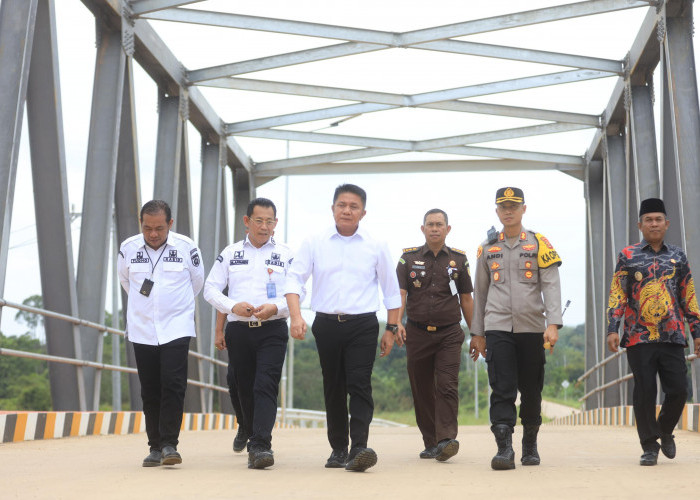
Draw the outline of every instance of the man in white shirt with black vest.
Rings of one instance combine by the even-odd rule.
[[[129,298],[127,313],[127,339],[133,343],[141,390],[150,453],[143,461],[143,467],[180,464],[182,460],[177,450],[179,433],[182,421],[187,380],[188,355],[190,339],[195,336],[195,298],[203,286],[204,278],[200,251],[191,239],[170,230],[173,224],[170,207],[163,200],[151,200],[143,206],[140,216],[142,233],[129,238],[121,244],[117,266],[120,281]]]
[[[272,237],[277,221],[275,205],[270,199],[256,198],[250,202],[243,220],[248,233],[244,239],[226,247],[216,259],[206,280],[203,295],[220,313],[226,313],[229,321],[224,336],[217,328],[214,345],[220,350],[227,348],[229,356],[229,374],[227,378],[233,390],[237,389],[242,414],[238,424],[245,427],[244,435],[248,436],[248,468],[263,469],[275,464],[271,447],[272,431],[276,419],[278,390],[288,341],[287,304],[284,296],[286,277],[293,255],[289,248]],[[221,293],[228,286],[228,296]]]
[[[366,192],[352,183],[336,187],[332,208],[335,225],[308,239],[301,246],[290,270],[287,299],[291,321],[291,336],[297,339],[304,339],[307,327],[300,310],[300,296],[308,277],[313,276],[311,308],[316,314],[311,330],[316,340],[323,377],[324,395],[327,417],[327,432],[332,452],[326,464],[328,468],[344,468],[349,471],[363,472],[377,463],[377,454],[367,446],[369,429],[374,407],[372,396],[371,379],[379,331],[376,312],[379,308],[378,285],[382,288],[387,315],[387,328],[381,340],[381,356],[388,355],[393,345],[399,319],[401,296],[392,258],[386,244],[372,237],[358,225],[366,213]],[[352,445],[348,454],[349,434]],[[350,399],[348,420],[348,394]]]

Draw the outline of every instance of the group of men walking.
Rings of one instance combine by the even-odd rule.
[[[371,377],[380,332],[377,317],[380,287],[388,321],[380,340],[380,357],[388,356],[395,343],[407,348],[407,369],[414,400],[416,419],[425,447],[419,458],[445,461],[457,454],[458,377],[465,334],[460,325],[463,318],[470,329],[470,357],[485,356],[491,389],[490,418],[498,450],[490,465],[498,471],[516,467],[512,436],[516,420],[516,396],[521,395],[520,416],[523,426],[522,465],[540,464],[537,446],[546,349],[554,349],[562,322],[559,274],[560,257],[545,236],[523,227],[522,218],[526,210],[522,189],[505,187],[496,192],[496,213],[504,227],[500,232],[493,230],[478,248],[474,286],[465,252],[445,245],[450,229],[447,212],[435,208],[426,213],[421,227],[426,243],[406,249],[395,267],[386,243],[372,237],[359,223],[366,214],[366,192],[358,186],[344,183],[335,190],[332,206],[334,225],[306,239],[296,253],[273,237],[278,215],[273,201],[258,197],[249,204],[244,220],[247,237],[221,250],[205,280],[201,253],[191,239],[170,231],[173,221],[167,203],[157,200],[148,202],[141,211],[142,233],[126,240],[120,247],[118,265],[120,280],[128,294],[127,337],[134,344],[150,450],[143,466],[172,465],[183,461],[177,449],[186,386],[188,342],[194,335],[194,298],[203,287],[204,298],[218,311],[214,345],[230,354],[227,380],[240,427],[233,444],[234,451],[248,450],[248,468],[263,469],[273,465],[272,432],[276,416],[278,390],[288,337],[304,340],[308,327],[301,313],[308,279],[312,278],[310,306],[315,315],[311,330],[316,342],[322,375],[330,454],[324,466],[362,472],[377,464],[377,453],[367,444],[373,412]],[[645,214],[658,214],[659,204],[642,204],[640,227],[646,240],[622,251],[611,292],[608,346],[628,346],[628,357],[635,376],[634,408],[644,454],[641,464],[655,465],[659,447],[670,458],[675,454],[672,432],[686,398],[683,317],[689,321],[696,351],[700,353],[700,318],[687,259],[679,248],[664,245],[658,216],[647,225]],[[666,397],[658,422],[652,408],[656,393],[655,370],[659,372]],[[626,321],[621,343],[616,336],[621,318]]]

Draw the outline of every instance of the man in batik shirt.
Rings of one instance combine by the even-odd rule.
[[[667,458],[674,458],[676,453],[673,431],[682,413],[687,398],[686,363],[684,349],[687,344],[685,325],[687,320],[694,342],[693,349],[696,354],[700,354],[700,314],[693,280],[686,255],[681,248],[664,243],[665,234],[669,226],[664,203],[661,199],[651,198],[641,202],[638,226],[643,236],[642,242],[624,248],[619,255],[611,286],[608,311],[607,345],[610,351],[617,352],[619,346],[627,348],[627,358],[634,377],[633,403],[638,435],[644,452],[639,465],[656,466],[659,448]],[[665,397],[658,418],[656,416],[657,374],[660,380]],[[622,340],[618,333],[623,318]]]

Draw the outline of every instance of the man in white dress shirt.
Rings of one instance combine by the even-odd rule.
[[[192,240],[170,230],[173,224],[170,207],[163,200],[151,200],[143,206],[140,217],[142,233],[129,238],[121,244],[117,265],[120,282],[129,297],[127,313],[127,339],[133,343],[140,384],[150,453],[143,461],[143,467],[180,464],[182,460],[177,450],[179,433],[183,416],[184,400],[187,383],[187,370],[190,339],[195,336],[195,297],[201,290],[204,280],[200,251]]]
[[[288,311],[284,295],[286,276],[293,257],[289,248],[272,237],[277,222],[275,205],[270,199],[256,198],[250,202],[243,220],[249,232],[245,239],[226,247],[216,259],[205,283],[203,297],[220,312],[229,315],[225,335],[217,328],[215,342],[217,349],[229,349],[229,382],[239,397],[241,410],[239,425],[245,426],[244,433],[248,437],[248,468],[263,469],[275,464],[271,447],[272,431],[276,419],[278,390],[288,339],[287,317]],[[228,286],[228,296],[221,293]]]
[[[307,326],[300,313],[300,296],[308,277],[313,276],[311,308],[316,314],[312,327],[312,332],[316,340],[323,377],[324,395],[327,417],[327,432],[332,452],[326,464],[328,468],[344,468],[350,471],[362,472],[376,464],[378,455],[367,445],[369,429],[374,407],[372,396],[371,379],[379,331],[376,313],[379,308],[378,285],[382,288],[387,315],[387,328],[381,340],[381,356],[388,355],[393,345],[397,327],[401,297],[393,262],[386,244],[375,239],[358,225],[365,214],[366,194],[362,188],[351,184],[343,184],[335,190],[332,208],[335,225],[303,242],[289,273],[287,300],[291,321],[291,336],[297,339],[304,339]],[[348,454],[349,434],[352,445]],[[348,424],[348,394],[350,419]]]

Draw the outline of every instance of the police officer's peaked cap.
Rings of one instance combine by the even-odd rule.
[[[666,214],[665,204],[661,199],[655,198],[649,198],[642,201],[640,205],[639,217],[641,217],[645,214],[650,213],[661,213]]]
[[[496,204],[507,202],[524,203],[524,194],[521,188],[514,187],[504,187],[497,190],[496,197]]]

